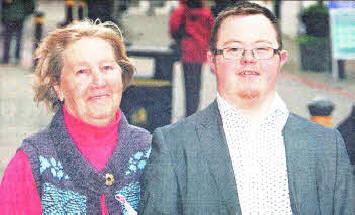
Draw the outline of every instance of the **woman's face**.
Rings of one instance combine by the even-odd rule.
[[[109,42],[99,38],[85,37],[68,45],[63,53],[63,66],[60,79],[60,84],[54,87],[59,98],[64,101],[65,106],[69,113],[81,120],[89,124],[97,126],[104,126],[115,120],[116,114],[119,108],[123,90],[122,77],[122,71],[115,59],[113,49]]]

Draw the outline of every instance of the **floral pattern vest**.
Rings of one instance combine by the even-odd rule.
[[[43,214],[101,214],[101,194],[105,195],[107,209],[109,214],[128,214],[125,205],[121,202],[127,202],[133,209],[138,210],[140,194],[140,185],[139,180],[145,167],[151,151],[151,136],[149,132],[144,129],[129,125],[122,112],[118,133],[119,135],[118,142],[104,169],[98,172],[94,169],[80,152],[71,138],[68,133],[64,123],[62,110],[60,109],[55,115],[51,123],[47,128],[24,140],[20,148],[26,153],[30,161],[37,188],[41,201]],[[116,200],[118,195],[123,201]]]

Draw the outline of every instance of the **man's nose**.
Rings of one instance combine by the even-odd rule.
[[[253,50],[249,50],[245,49],[242,56],[241,61],[244,63],[254,63],[256,60],[254,56]]]

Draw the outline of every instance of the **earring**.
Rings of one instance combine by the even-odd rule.
[[[59,101],[63,102],[64,101],[64,97],[60,90],[57,88],[55,87],[57,86],[53,86],[51,89],[51,90],[54,96],[55,94],[56,96],[57,97]]]

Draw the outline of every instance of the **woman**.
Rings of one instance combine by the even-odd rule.
[[[148,131],[128,124],[123,114],[119,109],[122,93],[124,89],[132,79],[134,68],[128,60],[119,30],[115,24],[106,22],[98,24],[84,21],[56,30],[48,35],[40,45],[36,53],[38,64],[36,68],[34,89],[36,103],[44,102],[52,110],[56,112],[49,126],[43,130],[24,140],[21,146],[5,171],[0,189],[0,210],[2,214],[126,214],[138,206],[140,190],[139,180],[150,153],[151,136]]]
[[[202,65],[207,59],[206,55],[208,50],[208,44],[213,23],[213,16],[210,10],[204,6],[203,0],[180,0],[180,6],[171,14],[169,25],[169,32],[173,39],[181,38],[182,54],[182,59],[181,59],[183,66],[185,86],[186,110],[185,116],[188,116],[197,111],[199,103],[199,97],[201,81],[201,73]]]

